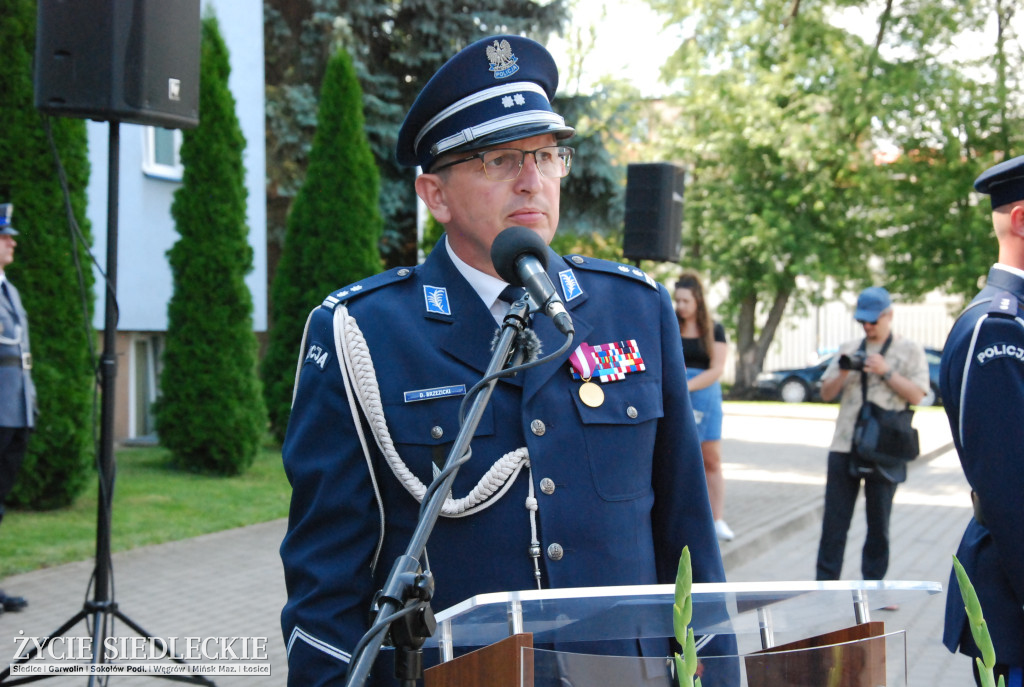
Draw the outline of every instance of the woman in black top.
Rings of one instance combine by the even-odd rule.
[[[722,393],[719,380],[723,372],[727,353],[727,346],[724,328],[720,323],[713,322],[706,306],[702,284],[697,272],[685,271],[675,285],[676,310],[684,353],[689,391],[700,438],[709,496],[717,534],[720,539],[728,541],[734,538],[734,534],[724,520],[725,486],[721,463]]]

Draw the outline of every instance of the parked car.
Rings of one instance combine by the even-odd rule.
[[[810,401],[820,401],[821,378],[835,354],[822,357],[817,363],[807,367],[772,371],[760,373],[756,380],[756,388],[761,397],[779,399],[786,402],[795,403]],[[930,390],[918,405],[925,406],[941,403],[939,388],[939,367],[942,351],[925,347],[925,353],[929,368]]]

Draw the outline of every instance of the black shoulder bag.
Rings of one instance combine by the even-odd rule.
[[[861,368],[862,404],[855,426],[853,437],[853,448],[850,465],[850,475],[857,477],[872,477],[877,476],[892,482],[903,482],[906,477],[906,463],[920,455],[918,431],[912,427],[913,411],[908,402],[902,410],[887,410],[867,400],[867,374]],[[892,340],[891,334],[879,353],[884,356]],[[858,349],[864,351],[866,347],[866,338]]]

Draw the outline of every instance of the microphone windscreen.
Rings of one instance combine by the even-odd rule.
[[[536,233],[525,227],[519,226],[513,226],[505,229],[499,233],[492,244],[491,251],[492,263],[498,275],[505,281],[514,286],[524,286],[523,282],[516,269],[516,263],[524,255],[528,254],[537,258],[541,265],[542,269],[547,270],[547,247],[543,239]]]

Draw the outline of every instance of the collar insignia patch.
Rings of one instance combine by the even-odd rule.
[[[568,269],[563,271],[559,272],[559,276],[563,292],[563,301],[568,302],[582,295],[582,290],[572,270]]]
[[[451,316],[451,311],[445,287],[439,287],[424,285],[424,294],[427,312]]]

